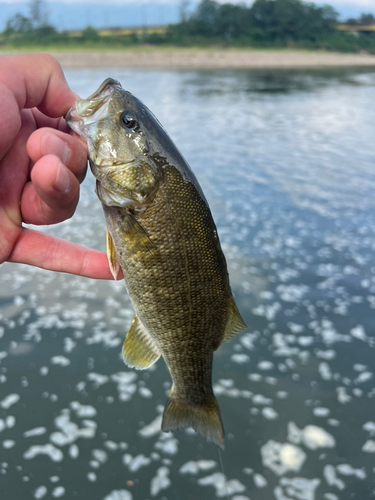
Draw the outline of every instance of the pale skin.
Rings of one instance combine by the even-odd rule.
[[[68,86],[60,66],[54,58],[45,53],[19,56],[0,56],[0,263],[7,262],[22,263],[53,271],[64,272],[97,279],[113,279],[105,253],[83,247],[38,231],[23,227],[23,223],[38,225],[49,225],[64,221],[73,215],[79,199],[79,187],[85,176],[87,165],[87,152],[84,143],[70,131],[63,117],[78,97]]]

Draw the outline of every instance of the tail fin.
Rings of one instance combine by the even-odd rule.
[[[194,406],[180,399],[170,396],[165,406],[162,423],[162,430],[165,432],[173,431],[177,429],[190,426],[199,433],[208,438],[220,448],[224,449],[224,432],[221,420],[219,407],[214,395],[212,395],[205,406]]]

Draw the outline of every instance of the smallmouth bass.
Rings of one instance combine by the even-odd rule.
[[[103,206],[107,228],[107,253],[114,278],[122,267],[126,286],[135,311],[133,322],[127,334],[122,351],[126,364],[137,369],[146,369],[163,356],[171,375],[173,383],[163,415],[162,430],[168,432],[188,425],[223,448],[224,433],[218,405],[212,389],[211,377],[213,354],[220,344],[246,328],[231,293],[226,263],[208,204],[195,176],[159,122],[143,103],[121,87],[119,82],[109,78],[87,99],[78,100],[65,117],[69,126],[87,142],[90,167],[96,179],[96,192]]]

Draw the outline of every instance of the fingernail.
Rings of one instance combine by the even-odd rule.
[[[62,194],[66,194],[69,190],[70,188],[71,182],[69,174],[65,166],[60,160],[57,173],[55,181],[53,185],[53,186],[58,192]]]
[[[61,139],[57,136],[48,132],[43,135],[41,142],[41,151],[43,155],[51,154],[55,155],[59,157],[63,163],[66,163],[69,158],[70,154],[70,149],[68,145],[65,141]]]

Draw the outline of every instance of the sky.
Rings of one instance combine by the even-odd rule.
[[[54,0],[44,0],[48,7],[50,23],[58,28],[66,30],[82,29],[89,24],[97,28],[109,26],[137,26],[166,24],[177,22],[180,16],[180,0]],[[351,17],[357,17],[364,12],[369,12],[375,14],[375,0],[308,0],[320,5],[324,3],[330,4],[339,12],[341,20],[345,20]],[[18,12],[27,15],[29,2],[24,0],[0,0],[0,31],[4,30],[7,19]],[[222,3],[227,2],[238,3],[242,0],[216,0]],[[245,0],[246,5],[252,5],[252,0]],[[197,0],[191,0],[191,5],[197,4]]]

